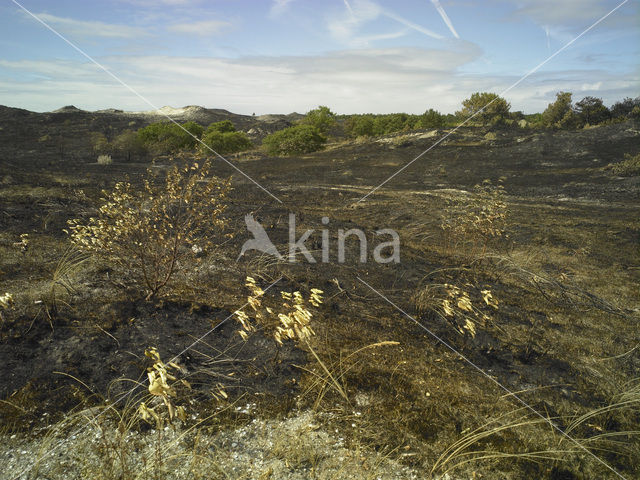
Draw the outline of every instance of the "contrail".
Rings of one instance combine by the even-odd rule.
[[[550,36],[549,27],[547,26],[544,27],[546,38],[547,48],[548,52],[551,48],[550,43]]]
[[[454,27],[451,21],[446,12],[442,6],[439,0],[430,0],[439,13],[445,23],[448,27],[451,32],[455,37],[459,39],[460,37]]]
[[[434,32],[412,22],[391,12],[384,10],[386,11],[381,12],[386,16],[406,26],[426,35],[439,40],[444,38],[444,37]]]
[[[349,11],[352,17],[355,17],[353,10],[348,0],[344,0],[344,3],[346,7]]]
[[[414,23],[392,12],[385,10],[380,9],[378,12],[383,15],[400,23],[414,30],[436,39],[443,39],[444,37],[432,31]],[[348,0],[343,0],[346,7],[351,14],[352,18],[356,18],[354,11]],[[377,8],[378,4],[373,3]]]

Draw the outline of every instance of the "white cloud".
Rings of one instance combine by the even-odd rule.
[[[450,49],[398,48],[347,50],[315,56],[261,57],[234,59],[155,56],[115,56],[99,59],[111,71],[146,97],[157,107],[168,105],[176,107],[195,104],[211,108],[224,108],[239,113],[284,113],[294,111],[303,112],[323,103],[340,113],[389,112],[405,111],[417,114],[431,107],[446,112],[458,111],[462,100],[475,91],[492,91],[499,93],[518,79],[512,76],[482,76],[465,73],[459,68],[481,57],[482,51],[471,43],[459,41]],[[92,110],[112,107],[137,111],[151,108],[90,63],[54,61],[4,61],[0,62],[0,103],[37,110],[52,110],[68,104]],[[573,91],[577,100],[587,95],[602,96],[607,104],[627,96],[637,96],[637,82],[632,74],[613,74],[601,69],[578,71],[537,72],[506,95],[514,110],[542,111],[559,90]]]
[[[514,18],[526,17],[532,20],[540,26],[547,27],[553,32],[563,32],[578,33],[608,13],[622,2],[618,0],[564,0],[560,1],[554,0],[507,0],[507,3],[514,5],[516,9],[510,14]],[[598,26],[601,28],[617,28],[625,26],[637,29],[637,25],[640,20],[640,15],[637,3],[632,1],[620,8]]]
[[[148,34],[145,30],[141,28],[118,24],[111,24],[98,21],[87,21],[57,16],[45,13],[34,14],[44,22],[57,29],[63,34],[87,37],[124,38],[136,38]]]
[[[177,33],[201,36],[209,36],[218,34],[232,26],[230,22],[218,20],[204,20],[202,21],[178,23],[167,26],[167,30],[173,33]]]

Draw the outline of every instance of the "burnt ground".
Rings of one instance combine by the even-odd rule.
[[[88,262],[73,275],[71,290],[57,290],[57,311],[50,311],[53,270],[69,244],[62,230],[69,219],[92,213],[101,191],[126,175],[136,181],[148,167],[143,164],[94,165],[90,153],[70,155],[35,146],[31,151],[4,141],[0,155],[0,292],[14,292],[16,309],[5,312],[0,332],[0,417],[9,430],[34,430],[43,424],[42,413],[60,416],[78,406],[116,398],[145,372],[144,348],[156,346],[165,360],[183,351],[246,302],[245,276],[252,275],[264,286],[282,277],[269,295],[285,290],[324,289],[326,302],[314,318],[314,351],[343,383],[350,401],[330,390],[322,397],[309,371],[322,372],[308,348],[288,345],[281,351],[259,332],[242,343],[235,320],[228,320],[178,359],[194,389],[189,394],[194,409],[212,409],[212,393],[222,383],[233,401],[240,398],[258,402],[264,415],[278,415],[310,405],[336,413],[332,427],[344,429],[347,440],[379,451],[398,447],[398,461],[428,471],[445,448],[468,432],[502,415],[528,420],[535,416],[493,382],[492,378],[565,430],[583,413],[612,404],[637,389],[640,293],[640,177],[614,177],[604,166],[640,151],[639,124],[624,123],[570,132],[507,130],[460,129],[365,199],[358,201],[402,166],[419,156],[447,131],[422,131],[363,141],[341,139],[324,151],[299,157],[269,158],[258,152],[232,158],[237,166],[283,201],[281,205],[221,161],[215,163],[215,174],[235,178],[227,215],[234,238],[186,268],[166,297],[146,303],[120,288],[109,266]],[[608,478],[611,472],[547,426],[528,425],[495,433],[472,447],[516,455],[524,451],[571,451],[537,462],[515,457],[473,463],[458,470],[491,478]],[[502,179],[507,193],[509,238],[481,250],[447,243],[439,228],[449,200],[463,198],[478,182]],[[573,427],[573,434],[617,470],[629,476],[639,468],[638,438],[618,432],[638,430],[638,403]],[[480,308],[491,317],[473,336],[459,334],[444,317],[418,310],[415,298],[423,286],[446,283],[465,287],[475,305],[482,305],[480,291],[488,288],[499,301],[498,311]],[[252,251],[235,261],[247,236],[243,215],[252,212],[284,254],[290,211],[296,214],[297,230],[316,229],[306,244],[319,262],[282,262]],[[387,227],[396,230],[401,237],[401,263],[380,265],[372,261],[372,251],[382,239],[374,232]],[[337,230],[363,229],[368,239],[368,263],[359,263],[357,243],[348,241],[344,264],[337,261]],[[321,229],[329,230],[330,263],[320,263]],[[488,374],[483,375],[430,335],[435,334]],[[429,333],[365,285],[363,280],[429,329]],[[30,235],[29,251],[23,253],[15,244],[23,232]],[[400,345],[374,347],[347,358],[361,347],[384,341],[396,341]],[[610,434],[619,444],[609,444],[599,433]],[[59,124],[60,136],[70,126]]]

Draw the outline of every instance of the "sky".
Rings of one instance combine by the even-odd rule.
[[[110,1],[62,0],[0,0],[0,104],[35,111],[50,111],[69,104],[88,111],[109,108],[137,111],[192,105],[224,109],[243,114],[304,112],[323,104],[338,114],[407,112],[419,114],[430,108],[449,114],[461,109],[461,101],[478,90],[502,94],[511,104],[513,111],[542,112],[559,91],[573,91],[575,102],[586,96],[601,97],[608,106],[619,100],[640,95],[640,0],[629,0],[578,39],[574,39],[622,2],[605,0],[114,0]]]

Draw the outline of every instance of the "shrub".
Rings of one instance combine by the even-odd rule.
[[[242,132],[223,132],[212,130],[203,135],[202,142],[216,152],[220,154],[228,154],[250,149],[253,145],[250,139]],[[205,153],[209,151],[205,147],[201,147],[201,151]]]
[[[204,131],[204,127],[197,123],[193,121],[189,121],[181,125],[185,129],[192,135],[199,139],[202,135]],[[194,144],[195,146],[195,141]]]
[[[640,110],[640,96],[635,99],[628,97],[621,101],[617,102],[611,107],[610,111],[613,118],[627,118],[631,117],[634,109],[635,108]]]
[[[352,137],[369,136],[374,136],[374,121],[372,115],[352,115],[346,120],[345,125],[345,130],[348,135]]]
[[[633,156],[629,154],[625,154],[623,161],[617,163],[609,164],[606,168],[610,170],[613,174],[621,176],[636,176],[640,175],[640,154]]]
[[[94,155],[97,154],[97,155],[109,153],[110,146],[108,141],[105,135],[99,132],[89,132],[89,139]]]
[[[153,297],[168,284],[172,277],[184,264],[184,259],[193,253],[193,247],[206,248],[213,246],[213,239],[224,227],[226,222],[222,217],[225,207],[225,200],[230,188],[230,181],[207,176],[211,165],[207,162],[201,165],[195,164],[182,167],[175,166],[167,172],[164,179],[144,179],[144,188],[140,188],[127,181],[117,183],[112,191],[104,192],[106,197],[96,216],[85,220],[70,220],[68,232],[73,243],[81,250],[95,255],[110,263],[118,273],[131,280],[135,286],[143,291],[148,299]]]
[[[144,144],[137,134],[131,130],[125,130],[112,141],[112,148],[113,152],[118,154],[129,163],[135,157],[143,157],[147,152]]]
[[[336,124],[335,114],[326,106],[319,106],[319,107],[308,112],[305,117],[301,120],[300,124],[310,125],[316,128],[320,132],[324,134],[328,132],[328,130]]]
[[[202,127],[194,122],[187,122],[181,126],[171,122],[164,122],[162,123],[153,123],[138,130],[137,134],[140,141],[154,153],[158,154],[165,153],[173,153],[181,150],[194,148],[198,142],[198,138],[202,133]]]
[[[542,115],[542,124],[547,127],[566,128],[574,128],[578,123],[572,108],[572,94],[569,92],[557,92],[555,102],[549,104]]]
[[[249,149],[253,146],[251,140],[247,137],[245,133],[236,131],[235,127],[232,122],[228,120],[211,123],[202,137],[202,142],[217,153],[222,154],[226,154],[233,153]],[[209,150],[203,146],[199,149],[204,153],[208,153]]]
[[[479,123],[493,125],[501,123],[509,116],[510,104],[503,98],[494,93],[482,92],[476,92],[469,98],[462,102],[463,109],[458,113],[460,117],[468,118],[474,116],[474,120]]]
[[[113,163],[111,155],[105,154],[101,154],[103,155],[99,155],[97,159],[97,163],[100,165],[110,165]]]
[[[232,132],[236,132],[236,128],[230,120],[226,120],[222,121],[216,122],[210,124],[205,132],[208,133],[212,131],[216,131],[221,133]]]
[[[608,108],[603,103],[602,99],[590,96],[588,96],[576,103],[575,108],[576,112],[580,118],[582,124],[596,125],[602,123],[611,118],[611,114]]]
[[[433,109],[429,109],[422,115],[420,117],[416,125],[420,128],[439,128],[445,126],[445,117],[437,111]]]
[[[374,135],[383,135],[411,129],[412,127],[412,123],[409,115],[405,113],[397,113],[393,114],[376,116],[374,120]]]
[[[292,127],[286,128],[269,135],[263,139],[263,145],[267,153],[271,155],[288,155],[310,153],[321,149],[326,142],[326,138],[321,133],[318,129],[310,125],[298,125]]]

